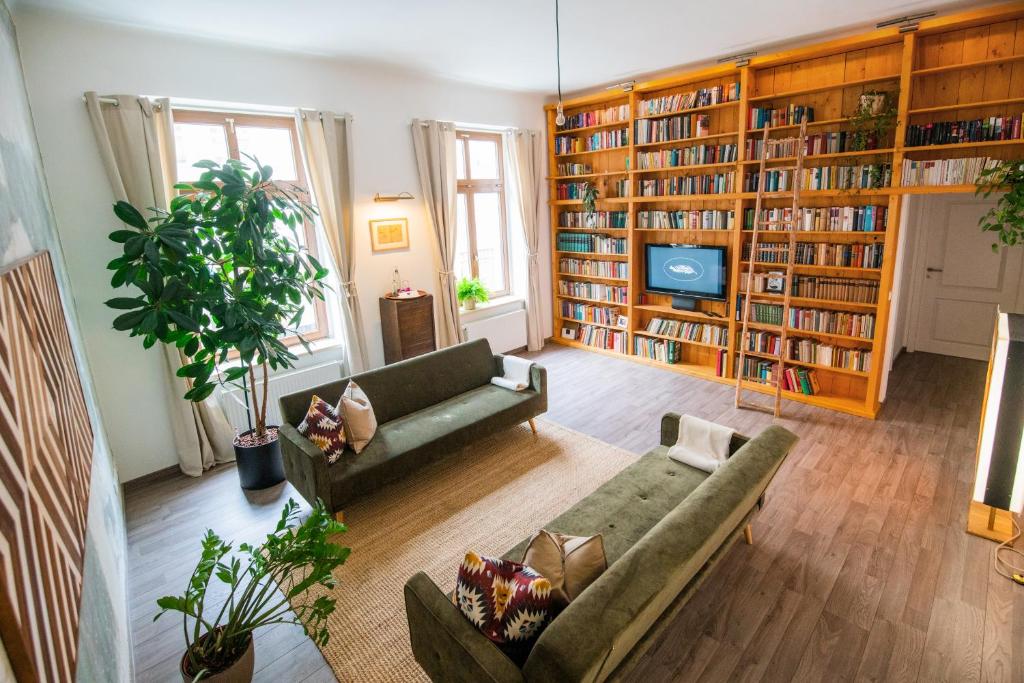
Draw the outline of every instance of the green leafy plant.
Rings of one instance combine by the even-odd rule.
[[[464,277],[458,281],[456,294],[460,304],[469,298],[482,303],[489,301],[489,295],[487,290],[483,284],[479,279],[468,279]]]
[[[584,211],[588,216],[596,213],[596,202],[600,194],[597,185],[588,181],[584,185],[581,197]]]
[[[897,102],[894,93],[879,91],[867,91],[862,95],[870,101],[865,102],[859,101],[857,108],[849,118],[852,135],[852,151],[863,151],[867,149],[869,144],[873,142],[876,147],[895,127],[897,120]],[[872,106],[870,99],[881,98],[881,106]]]
[[[344,564],[351,550],[331,541],[329,537],[348,530],[328,513],[322,502],[318,501],[305,521],[299,523],[299,504],[289,499],[274,530],[261,545],[239,544],[237,553],[232,553],[232,544],[223,540],[212,530],[208,530],[202,541],[202,555],[182,595],[160,597],[156,602],[161,609],[153,621],[170,611],[182,613],[186,643],[185,674],[199,678],[224,670],[243,656],[255,629],[278,623],[299,624],[318,645],[324,646],[330,638],[325,623],[335,608],[335,599],[324,596],[298,603],[310,588],[318,585],[332,590],[336,584],[332,571]],[[205,603],[213,578],[227,586],[227,598],[211,607]]]
[[[982,170],[976,183],[976,194],[987,198],[994,193],[1003,191],[995,206],[986,213],[979,221],[979,226],[985,231],[996,232],[999,242],[991,244],[994,252],[1002,246],[1012,246],[1024,243],[1024,159],[1003,160]]]
[[[127,227],[110,233],[110,239],[122,246],[123,253],[108,264],[112,286],[139,289],[138,295],[109,299],[106,305],[123,312],[113,320],[113,328],[141,337],[146,349],[158,342],[176,346],[189,360],[177,373],[190,383],[184,399],[197,402],[206,399],[220,383],[235,383],[248,377],[247,391],[256,386],[255,367],[261,367],[264,381],[261,401],[248,401],[253,406],[256,438],[266,436],[267,370],[290,367],[296,357],[281,340],[297,333],[305,302],[323,298],[323,280],[328,271],[299,245],[297,229],[316,214],[295,188],[273,181],[271,167],[228,160],[222,165],[206,160],[194,165],[204,170],[197,181],[174,186],[183,193],[171,200],[169,210],[151,209],[148,221],[140,209],[120,200],[113,212]],[[238,364],[221,374],[216,368],[237,351]]]

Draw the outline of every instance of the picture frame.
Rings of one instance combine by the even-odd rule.
[[[371,248],[373,253],[385,252],[409,248],[408,218],[374,219],[369,221],[371,242]]]
[[[626,315],[619,314],[616,319],[616,327],[624,329],[628,326],[628,319]]]
[[[576,329],[571,327],[566,326],[561,328],[561,335],[563,339],[572,340],[576,340]]]
[[[772,271],[768,273],[765,289],[767,292],[772,293],[780,294],[785,292],[785,273]]]

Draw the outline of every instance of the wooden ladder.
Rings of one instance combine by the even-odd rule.
[[[786,361],[787,334],[796,244],[795,227],[798,216],[806,142],[806,115],[800,126],[795,165],[778,167],[773,166],[770,170],[794,170],[794,175],[790,190],[777,192],[765,192],[765,176],[768,154],[769,126],[765,125],[762,140],[763,144],[759,169],[759,180],[754,212],[753,228],[742,310],[742,326],[740,338],[735,391],[735,407],[771,412],[776,417],[781,416],[782,385]],[[744,403],[742,399],[743,384],[745,377],[745,362],[747,354],[752,291],[761,226],[773,224],[780,225],[788,229],[788,246],[781,317],[779,354],[757,354],[776,361],[774,409],[770,409],[756,403]],[[763,222],[761,216],[763,200],[766,196],[779,197],[792,194],[792,213],[790,221]]]

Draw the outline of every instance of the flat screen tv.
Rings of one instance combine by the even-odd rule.
[[[726,248],[721,246],[710,246],[675,244],[645,244],[645,288],[649,292],[673,295],[672,307],[680,309],[694,310],[698,299],[722,301],[726,299],[727,280],[726,275]]]

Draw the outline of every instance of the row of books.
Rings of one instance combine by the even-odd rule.
[[[809,275],[793,275],[792,296],[841,302],[875,304],[878,300],[879,284],[877,280]],[[753,272],[750,291],[761,294],[784,294],[784,289],[774,288],[770,284],[784,279],[784,273],[766,272]],[[749,272],[743,272],[740,277],[740,287],[745,292],[747,285],[747,278],[751,276]]]
[[[620,229],[625,229],[628,225],[628,211],[597,211],[589,215],[585,212],[562,211],[559,216],[560,227],[567,228],[582,228],[586,227]]]
[[[628,103],[602,109],[566,115],[564,125],[557,129],[563,131],[599,125],[609,124],[629,120],[630,114]]]
[[[651,359],[670,364],[676,364],[681,361],[682,343],[669,340],[662,340],[639,336],[634,336],[634,351],[635,355],[642,358]]]
[[[798,137],[768,139],[766,146],[764,139],[758,138],[747,139],[745,147],[747,159],[758,160],[763,158],[772,159],[796,157],[802,143]],[[815,134],[806,136],[803,143],[804,155],[815,155],[830,154],[853,151],[854,136],[852,132],[841,131]]]
[[[628,300],[628,287],[609,285],[600,283],[559,280],[558,285],[558,291],[560,295],[614,303],[626,304]]]
[[[881,267],[884,255],[884,244],[841,244],[801,242],[795,245],[794,264],[877,269]],[[789,259],[789,245],[785,243],[759,243],[754,259],[756,263],[777,264],[786,264]],[[750,261],[752,245],[749,241],[743,245],[742,256],[743,261]]]
[[[867,189],[885,187],[891,183],[891,163],[874,164],[839,165],[804,168],[801,187],[805,190],[853,189]],[[763,181],[759,171],[745,173],[743,179],[743,192],[756,192],[762,184],[765,192],[785,192],[794,189],[795,174],[793,170],[774,169],[765,171]]]
[[[627,239],[587,233],[558,232],[556,236],[556,247],[558,251],[621,254],[626,254],[628,249]]]
[[[637,212],[637,229],[676,229],[699,230],[725,230],[734,228],[735,211],[730,210],[682,210],[670,211],[650,210]]]
[[[821,389],[816,373],[813,369],[801,368],[787,368],[779,378],[779,364],[774,362],[755,358],[745,358],[742,370],[737,359],[737,375],[742,371],[742,377],[749,381],[774,386],[781,380],[783,390],[810,395],[820,394]]]
[[[557,164],[557,174],[560,176],[573,176],[584,175],[592,173],[592,166],[588,164],[574,163],[565,162]]]
[[[782,349],[781,336],[761,330],[748,330],[746,340],[742,347],[749,352],[758,353],[775,356],[780,356]]]
[[[947,121],[908,125],[906,131],[906,147],[994,141],[1022,139],[1022,114],[1017,115],[995,116],[970,120]]]
[[[629,197],[630,180],[626,179],[621,179],[613,182],[612,184],[612,188],[609,194],[610,197]]]
[[[786,107],[773,108],[767,107],[752,107],[749,112],[748,119],[748,129],[760,129],[766,126],[773,127],[800,124],[805,120],[809,122],[814,122],[814,108],[808,106],[791,104]]]
[[[723,348],[715,351],[715,375],[718,377],[726,377],[726,366],[728,355],[728,350]]]
[[[734,191],[734,172],[715,174],[707,174],[661,178],[642,179],[638,181],[638,196],[692,195],[701,194],[717,194],[730,193]]]
[[[975,184],[983,170],[996,167],[1000,161],[986,157],[973,157],[969,158],[930,160],[919,160],[905,159],[903,163],[902,176],[902,184],[907,187],[918,186],[931,186]]]
[[[692,91],[662,96],[645,100],[641,99],[637,104],[637,116],[642,117],[671,113],[699,107],[709,106],[721,103],[739,100],[739,82],[730,84],[703,88]]]
[[[559,272],[565,274],[611,278],[628,279],[628,263],[621,261],[606,261],[569,258],[559,258]]]
[[[560,155],[617,148],[628,146],[628,128],[597,131],[585,136],[560,135],[555,137],[555,153]]]
[[[562,300],[560,307],[561,317],[567,319],[583,322],[588,322],[606,325],[616,325],[619,313],[619,309],[572,302]]]
[[[795,221],[792,207],[762,209],[760,230],[773,231],[784,231],[788,230],[830,232],[880,232],[885,230],[887,225],[887,206],[881,205],[856,206],[808,207],[798,209]],[[751,231],[754,227],[755,208],[746,208],[744,212],[744,229]]]
[[[636,134],[635,143],[639,145],[650,143],[697,138],[710,135],[710,114],[691,114],[670,117],[662,119],[653,119],[639,120],[635,122]]]
[[[778,367],[778,363],[762,359],[751,357],[744,357],[742,368],[737,355],[736,368],[737,376],[740,376],[747,380],[752,382],[774,386],[777,380]]]
[[[728,346],[728,328],[704,323],[666,319],[654,317],[647,324],[645,330],[649,333],[672,337],[714,346]]]
[[[716,145],[703,144],[680,148],[659,150],[647,152],[637,152],[637,169],[646,170],[719,163],[736,162],[738,146],[734,144],[722,144]]]
[[[759,302],[751,302],[749,320],[753,322],[782,326],[783,321],[783,306],[779,304],[775,304]],[[742,320],[744,297],[742,294],[738,294],[735,315],[737,322]]]
[[[557,199],[562,200],[570,200],[581,199],[588,183],[584,182],[560,182],[556,184],[556,191]]]
[[[864,372],[870,372],[872,354],[870,350],[862,349],[841,347],[805,338],[792,338],[787,340],[788,359],[824,366]]]
[[[820,387],[816,373],[813,369],[789,367],[783,372],[782,379],[782,387],[784,390],[807,395],[815,395],[820,393]]]
[[[790,307],[788,318],[788,324],[790,328],[869,339],[873,339],[875,327],[875,314],[855,313],[812,308]]]
[[[607,328],[583,324],[575,332],[575,340],[585,345],[589,346],[623,353],[627,353],[627,334],[623,331],[612,330]]]

